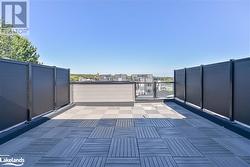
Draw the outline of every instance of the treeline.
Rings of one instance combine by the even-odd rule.
[[[71,77],[71,81],[80,81],[82,79],[96,80],[100,80],[100,74],[98,73],[96,74],[71,74],[70,79]],[[169,82],[173,82],[174,78],[173,80],[173,77],[154,77],[154,80],[157,81]],[[130,78],[132,77],[128,75],[127,78],[129,80],[133,80]]]
[[[72,74],[70,75],[71,81],[78,81],[82,78],[95,80],[99,80],[99,74],[98,73],[96,74]]]

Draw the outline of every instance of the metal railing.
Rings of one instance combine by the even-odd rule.
[[[135,82],[136,97],[137,99],[141,98],[145,99],[150,98],[154,99],[157,98],[162,99],[169,98],[173,98],[174,96],[174,82]]]

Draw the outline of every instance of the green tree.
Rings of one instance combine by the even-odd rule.
[[[1,28],[0,37],[0,58],[11,59],[19,61],[37,63],[39,63],[38,58],[39,60],[39,55],[37,52],[37,48],[34,46],[32,44],[28,39],[12,31],[11,28]]]

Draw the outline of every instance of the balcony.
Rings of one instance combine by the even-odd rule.
[[[250,166],[250,140],[235,132],[238,126],[226,119],[222,118],[204,116],[205,112],[201,112],[197,106],[187,106],[187,98],[182,98],[182,76],[180,71],[175,72],[175,83],[148,83],[118,82],[72,83],[69,87],[67,70],[41,66],[32,68],[32,65],[13,63],[10,70],[24,68],[23,75],[28,70],[31,81],[18,86],[26,88],[26,84],[31,87],[33,98],[28,95],[29,102],[27,106],[30,110],[20,110],[20,112],[28,113],[30,120],[22,124],[22,128],[10,127],[2,131],[7,135],[1,138],[0,153],[2,158],[24,158],[23,166],[31,166],[86,167],[110,167],[123,166],[144,167],[177,166]],[[47,83],[50,81],[47,89],[51,89],[49,96],[52,102],[46,98],[46,92],[41,91],[38,83],[34,81],[35,73],[45,75],[42,80]],[[4,97],[8,97],[8,102],[0,105],[10,104],[17,98],[11,94],[5,94],[9,85],[5,84],[6,90],[1,92]],[[41,110],[37,113],[36,107],[46,108],[47,101],[52,111],[48,112]],[[45,100],[35,97],[39,91]],[[187,79],[189,75],[186,70],[186,77],[184,85],[189,83]],[[22,79],[18,73],[19,78],[12,77],[13,81]],[[159,84],[165,84],[164,88],[159,89]],[[4,62],[6,66],[10,62]],[[175,99],[171,98],[175,93]],[[140,91],[144,89],[149,91]]]

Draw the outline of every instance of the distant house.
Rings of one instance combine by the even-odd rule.
[[[127,81],[128,80],[128,76],[125,74],[116,74],[113,76],[113,80],[116,81]]]
[[[136,92],[137,96],[143,95],[143,96],[147,95],[145,96],[152,96],[153,94],[153,83],[151,83],[155,80],[154,79],[152,74],[133,74],[131,75],[132,81],[139,82],[143,82],[141,83],[136,84],[136,88],[137,90]],[[144,82],[146,83],[143,83]]]
[[[113,79],[112,75],[110,74],[103,74],[99,76],[99,80],[102,81],[112,81]]]
[[[154,79],[152,74],[133,74],[131,75],[132,81],[141,82],[153,82]]]

